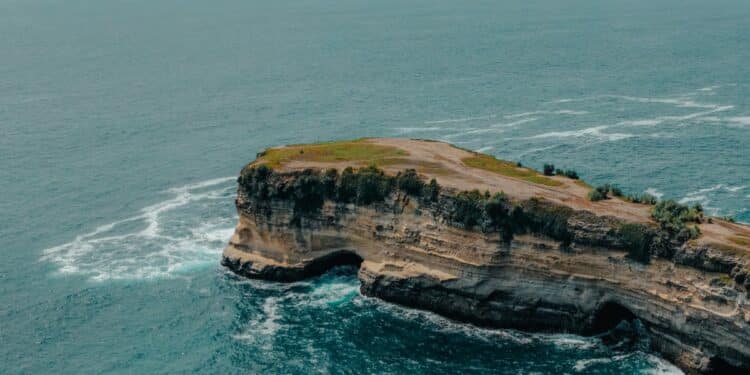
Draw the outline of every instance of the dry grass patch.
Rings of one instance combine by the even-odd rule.
[[[258,163],[266,164],[272,168],[277,168],[291,161],[328,162],[332,163],[341,162],[356,162],[363,165],[386,161],[390,159],[408,156],[407,152],[395,147],[368,143],[365,138],[360,140],[330,142],[324,143],[293,145],[269,149],[259,155]]]
[[[735,256],[744,257],[748,255],[748,250],[731,245],[720,243],[712,242],[706,243],[706,245],[727,254],[733,255]]]
[[[550,186],[560,186],[564,184],[559,181],[546,177],[535,171],[524,167],[519,167],[513,163],[497,159],[489,155],[481,154],[476,154],[472,156],[461,160],[466,166],[485,170],[505,176],[521,179],[532,183]]]

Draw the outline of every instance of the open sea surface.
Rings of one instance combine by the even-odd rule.
[[[273,145],[372,136],[434,138],[539,168],[546,162],[576,170],[591,184],[612,182],[630,193],[646,192],[687,203],[701,203],[709,213],[750,223],[750,2],[743,0],[569,0],[454,1],[442,0],[305,0],[297,1],[215,0],[0,0],[0,339],[0,374],[156,373],[405,374],[591,374],[680,373],[653,353],[611,351],[596,338],[481,329],[456,323],[430,313],[407,309],[361,296],[353,269],[339,268],[309,281],[287,284],[243,280],[219,266],[220,255],[237,219],[233,204],[236,174],[258,151]]]

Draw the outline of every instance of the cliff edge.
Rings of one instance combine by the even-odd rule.
[[[362,293],[400,304],[430,310],[452,318],[483,326],[595,334],[607,331],[624,320],[642,324],[650,340],[648,346],[690,373],[750,373],[750,306],[748,302],[750,251],[750,228],[721,219],[705,217],[699,209],[668,202],[642,204],[615,195],[593,202],[589,197],[593,189],[571,174],[545,175],[519,165],[435,141],[399,139],[363,139],[350,141],[278,147],[266,150],[241,171],[236,202],[240,220],[223,256],[222,264],[242,276],[280,281],[293,281],[320,274],[336,264],[358,264]]]

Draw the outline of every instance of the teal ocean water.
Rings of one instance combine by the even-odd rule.
[[[220,253],[235,224],[233,176],[260,150],[273,145],[368,136],[390,136],[440,139],[536,167],[547,161],[575,170],[592,183],[613,182],[628,192],[644,192],[704,205],[709,212],[750,223],[750,3],[744,0],[516,1],[262,1],[80,0],[0,0],[0,369],[0,373],[392,373],[563,373],[613,374],[678,372],[651,353],[611,351],[594,338],[479,329],[360,296],[353,270],[338,269],[316,279],[289,285],[238,279],[219,266]]]

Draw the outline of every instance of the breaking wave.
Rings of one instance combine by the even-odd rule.
[[[234,176],[208,180],[167,190],[169,198],[155,204],[142,208],[137,215],[102,225],[87,233],[79,235],[70,242],[44,250],[41,259],[57,266],[57,273],[83,275],[94,281],[125,279],[145,279],[174,277],[194,268],[216,263],[221,250],[233,233],[235,218],[231,204],[234,191]]]

